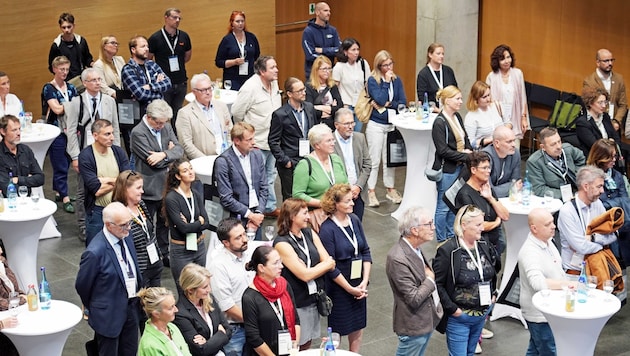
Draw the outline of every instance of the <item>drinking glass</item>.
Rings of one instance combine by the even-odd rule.
[[[38,210],[37,204],[40,198],[40,196],[38,192],[31,192],[31,201],[32,201],[34,205],[33,209],[36,210]]]
[[[11,313],[12,316],[17,316],[18,314],[18,309],[20,300],[19,293],[14,291],[9,293],[9,309]]]
[[[401,114],[402,114],[406,112],[406,107],[404,103],[400,103],[402,104],[398,104],[397,109],[398,109],[398,113]]]
[[[225,80],[224,83],[224,89],[229,90],[231,89],[232,85],[232,84],[231,80]]]
[[[541,289],[541,296],[542,296],[544,301],[543,304],[545,306],[549,306],[548,299],[551,293],[551,290],[547,289],[543,289],[542,291]]]
[[[333,344],[336,350],[339,346],[340,342],[340,334],[336,332],[333,332],[332,335]]]
[[[255,239],[256,231],[254,229],[248,228],[246,232],[246,235],[248,239],[248,241],[254,241]]]
[[[26,204],[26,198],[28,195],[28,187],[26,186],[19,186],[18,189],[18,193],[20,197],[20,204]]]
[[[273,240],[275,237],[275,227],[271,225],[265,227],[265,235],[268,241],[273,241]]]
[[[603,283],[603,289],[606,293],[610,294],[613,292],[614,288],[614,281],[612,280],[605,280]],[[605,298],[605,302],[609,302],[613,300],[608,296]]]
[[[544,202],[545,204],[549,204],[553,201],[554,197],[554,195],[552,191],[548,190],[547,189],[544,193]]]
[[[591,291],[597,288],[597,283],[598,281],[597,276],[591,275],[592,276],[587,276],[587,280],[589,291],[588,297],[594,297],[594,293],[591,293]]]
[[[410,101],[408,104],[409,112],[414,113],[416,112],[416,102],[414,101]]]

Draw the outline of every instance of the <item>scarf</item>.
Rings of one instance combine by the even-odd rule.
[[[290,295],[287,289],[287,280],[280,276],[275,279],[275,288],[257,275],[254,277],[253,284],[258,290],[269,302],[274,303],[279,299],[281,303],[285,320],[289,330],[292,340],[296,340],[295,321],[295,315],[294,306]]]
[[[446,118],[447,122],[451,129],[456,140],[457,150],[458,152],[462,152],[465,148],[465,143],[464,139],[465,135],[464,131],[458,121],[457,114],[453,114],[456,116],[452,119],[447,113],[441,112],[445,119]]]

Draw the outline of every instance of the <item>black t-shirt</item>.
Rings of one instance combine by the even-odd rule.
[[[497,216],[496,212],[490,203],[485,198],[481,196],[479,191],[476,190],[467,183],[460,189],[456,197],[455,204],[458,211],[462,206],[470,204],[474,205],[484,212],[484,221],[489,222],[496,220]],[[501,224],[494,229],[483,233],[493,245],[496,245],[500,235]],[[497,196],[492,188],[492,196],[497,200]]]
[[[186,83],[187,79],[185,64],[185,53],[192,49],[191,41],[190,38],[186,32],[178,30],[175,36],[172,36],[164,29],[164,35],[161,28],[148,39],[149,50],[154,56],[154,60],[171,80],[173,84],[179,84]],[[169,64],[169,57],[174,55],[164,37],[165,33],[174,51],[178,58],[179,67],[179,71],[171,72]]]

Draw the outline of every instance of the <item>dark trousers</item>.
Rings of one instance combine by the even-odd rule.
[[[77,185],[75,207],[76,216],[79,229],[79,233],[85,236],[86,232],[86,214],[84,202],[85,202],[85,189],[84,182],[81,175],[77,173]]]
[[[162,208],[162,200],[155,201],[149,200],[144,200],[148,210],[150,216],[154,217],[153,221],[155,221],[155,232],[158,244],[159,249],[163,257],[168,257],[169,253],[169,243],[168,239],[169,235],[168,227],[166,227],[166,223],[165,218],[162,214],[161,210]]]
[[[365,207],[364,202],[360,194],[359,194],[356,199],[353,200],[354,204],[353,213],[362,221],[363,216]]]
[[[93,239],[99,232],[103,230],[104,223],[103,222],[103,214],[102,216],[103,207],[99,206],[94,206],[90,212],[86,213],[86,248]]]
[[[136,355],[138,350],[139,333],[138,324],[138,302],[137,297],[127,305],[127,318],[118,337],[111,338],[95,333],[95,337],[98,346],[99,356],[118,356]]]
[[[283,200],[289,199],[288,198],[292,197],[293,176],[293,172],[295,167],[294,165],[290,168],[285,167],[278,164],[276,166],[280,180],[281,186],[281,191]]]
[[[164,100],[169,104],[173,111],[173,116],[171,120],[171,126],[176,133],[176,121],[178,112],[182,105],[184,101],[187,90],[187,82],[178,84],[173,84],[171,88],[167,91],[163,93]]]
[[[68,196],[68,172],[70,164],[70,159],[66,152],[67,138],[65,134],[60,134],[52,143],[49,149],[49,155],[50,161],[53,171],[52,187],[62,198]]]
[[[131,132],[132,130],[135,126],[135,124],[119,124],[119,127],[121,136],[121,140],[123,144],[123,148],[124,148],[129,158],[130,156],[131,158]]]

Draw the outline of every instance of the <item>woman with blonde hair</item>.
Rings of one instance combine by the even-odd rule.
[[[491,90],[489,85],[482,81],[476,81],[471,88],[467,103],[468,112],[465,117],[464,121],[464,125],[472,146],[475,148],[480,149],[491,144],[494,141],[492,136],[495,128],[499,126],[504,125],[511,127],[510,120],[504,120],[502,114],[500,104],[492,100]]]
[[[231,334],[231,329],[225,316],[218,306],[212,295],[210,286],[211,274],[206,268],[190,262],[182,269],[179,280],[179,284],[183,291],[177,303],[178,310],[174,322],[180,329],[193,356],[207,356],[221,354],[221,350],[229,341]]]
[[[424,93],[427,93],[429,102],[435,103],[434,112],[441,108],[439,100],[437,100],[436,95],[439,90],[452,85],[457,87],[457,83],[454,72],[452,68],[443,64],[445,53],[444,45],[437,43],[431,43],[427,49],[427,55],[426,66],[419,71],[417,78],[417,91],[418,99],[422,102],[424,99]]]
[[[373,109],[365,133],[369,148],[369,153],[372,163],[372,168],[368,183],[368,207],[378,207],[380,203],[376,196],[375,188],[378,177],[378,170],[382,159],[383,171],[383,182],[387,192],[385,197],[395,204],[400,204],[402,198],[399,192],[394,188],[395,174],[395,169],[387,166],[387,134],[395,129],[390,120],[398,114],[397,110],[398,104],[406,104],[407,100],[404,91],[402,80],[393,72],[394,62],[392,55],[384,49],[376,54],[374,61],[374,68],[367,82],[369,95],[373,100]]]
[[[306,101],[310,102],[314,105],[317,117],[317,121],[324,123],[334,130],[334,120],[335,114],[339,108],[343,107],[344,104],[337,86],[331,75],[332,67],[332,62],[326,56],[322,55],[315,59],[312,68],[309,79],[306,86]]]
[[[121,78],[121,72],[125,62],[122,56],[117,56],[119,45],[115,36],[111,35],[101,37],[101,42],[98,60],[94,62],[93,67],[100,70],[102,74],[101,88],[101,92],[114,98],[116,98],[116,92],[123,89]]]

